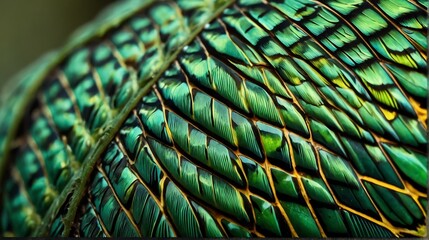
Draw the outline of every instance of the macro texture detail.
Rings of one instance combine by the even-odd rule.
[[[49,54],[18,77],[19,82],[2,95],[0,113],[0,234],[4,236],[65,236],[244,237],[426,237],[427,185],[427,9],[428,1],[360,0],[264,0],[146,1],[128,0],[113,5],[96,20],[77,32],[63,51]]]

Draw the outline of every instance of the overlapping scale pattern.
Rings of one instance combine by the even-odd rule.
[[[50,222],[56,211],[46,214],[49,207],[56,204],[63,204],[66,198],[58,196],[66,186],[71,183],[88,161],[94,151],[97,143],[111,126],[109,123],[121,117],[121,112],[143,86],[155,76],[159,70],[201,22],[208,18],[212,10],[220,5],[222,1],[207,5],[193,5],[189,3],[168,1],[159,3],[130,0],[106,12],[107,17],[81,31],[81,39],[94,30],[99,31],[101,21],[122,21],[117,28],[114,22],[110,24],[109,29],[100,32],[105,35],[100,38],[91,37],[83,44],[76,40],[78,47],[74,47],[69,54],[59,60],[59,65],[50,70],[44,65],[38,67],[37,71],[31,70],[34,75],[28,75],[25,84],[36,86],[41,83],[40,89],[30,94],[36,96],[25,115],[22,126],[14,140],[8,146],[12,149],[9,158],[17,160],[9,162],[2,158],[2,165],[13,170],[16,180],[6,184],[21,191],[18,196],[25,199],[13,207],[3,208],[2,232],[10,232],[19,236],[31,234],[45,217],[45,224]],[[31,91],[20,86],[15,90],[22,93],[11,94],[12,98],[2,110],[2,130],[4,134],[0,141],[7,143],[7,134],[13,134],[13,117],[16,113],[10,113],[9,107],[17,107],[28,99],[19,99],[18,97]],[[1,202],[8,203],[13,202],[14,198],[6,191]],[[8,218],[16,212],[27,216],[25,222],[20,218]],[[45,72],[46,77],[40,78],[40,72]],[[59,215],[55,218],[59,220],[65,216]],[[24,223],[28,228],[20,228]],[[57,230],[51,228],[51,233]]]
[[[20,131],[11,145],[9,170],[3,185],[0,233],[16,235],[41,234],[83,236],[221,237],[280,236],[309,237],[364,237],[425,236],[427,197],[426,121],[427,21],[423,2],[386,0],[274,1],[242,0],[237,2],[173,1],[156,2],[117,23],[117,27],[78,47],[47,75],[23,121],[27,128]],[[36,226],[45,219],[46,230]]]

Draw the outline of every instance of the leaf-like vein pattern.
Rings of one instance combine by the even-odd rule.
[[[21,131],[11,145],[10,174],[5,177],[1,216],[1,233],[23,235],[31,233],[49,208],[56,216],[48,221],[51,235],[66,234],[78,236],[130,236],[247,237],[251,236],[360,237],[425,236],[427,172],[426,145],[426,48],[427,14],[419,3],[404,1],[305,1],[269,1],[243,0],[229,5],[216,16],[210,16],[222,4],[186,1],[156,3],[120,23],[117,28],[78,48],[47,76],[23,122],[28,128]],[[70,182],[82,185],[83,193],[71,187],[70,197],[61,202],[52,202]],[[110,122],[121,125],[111,127],[112,142],[100,143]],[[81,172],[82,165],[89,168],[83,182],[69,180]],[[194,34],[197,25],[209,19],[214,19]],[[75,213],[68,212],[68,204],[80,207]],[[125,121],[111,121],[118,117]]]

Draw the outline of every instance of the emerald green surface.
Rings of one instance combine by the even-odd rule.
[[[374,237],[378,238],[424,236],[427,204],[427,139],[426,82],[426,46],[420,38],[427,35],[426,13],[420,3],[400,1],[350,1],[336,0],[317,2],[304,0],[282,1],[243,0],[239,1],[146,1],[128,0],[113,6],[96,21],[77,33],[66,48],[52,61],[45,60],[20,78],[21,82],[2,96],[0,106],[0,156],[1,184],[0,235],[5,236],[48,236],[115,237],[119,236],[168,237]]]

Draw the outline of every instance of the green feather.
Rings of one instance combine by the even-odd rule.
[[[426,235],[427,181],[427,78],[427,1],[384,0],[274,1],[244,0],[217,0],[195,1],[182,0],[148,1],[126,0],[113,5],[92,23],[77,31],[63,50],[49,55],[16,77],[0,96],[0,236],[159,237],[322,237],[362,238],[421,237]]]

